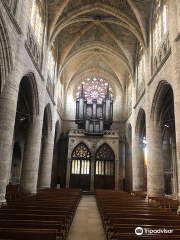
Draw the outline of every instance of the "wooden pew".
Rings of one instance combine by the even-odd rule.
[[[96,193],[96,198],[98,206],[101,216],[107,239],[126,239],[132,239],[132,237],[136,237],[135,228],[140,226],[143,227],[155,229],[160,228],[173,229],[176,231],[173,235],[174,239],[180,239],[180,219],[178,215],[173,214],[165,208],[163,208],[160,206],[155,206],[149,203],[146,203],[141,200],[138,200],[138,197],[135,195],[128,195],[127,193],[120,191],[108,191],[98,190]],[[167,239],[170,235],[164,234],[163,238]],[[147,239],[152,236],[148,235],[143,239]],[[157,234],[154,238],[161,239]],[[138,236],[139,238],[142,236]]]
[[[27,239],[26,235],[31,235],[31,239],[45,240],[56,239],[53,234],[58,235],[60,240],[64,240],[69,230],[73,218],[79,202],[82,196],[82,190],[63,190],[57,191],[52,189],[43,191],[40,191],[37,195],[31,196],[27,195],[24,199],[24,196],[7,202],[7,205],[3,205],[0,209],[0,223],[1,229],[0,234],[0,238],[10,238],[18,240],[24,239],[23,240]],[[14,235],[14,234],[15,231],[19,233]],[[20,236],[20,238],[17,237]]]
[[[51,240],[56,240],[57,232],[56,230],[48,229],[34,230],[36,229],[19,229],[11,228],[3,229],[5,228],[0,228],[0,239],[7,239],[11,238],[15,240]]]

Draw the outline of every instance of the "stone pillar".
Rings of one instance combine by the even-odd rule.
[[[173,174],[173,185],[172,183],[173,189],[173,198],[176,199],[177,199],[178,188],[178,184],[176,183],[178,183],[177,172],[177,164],[176,149],[176,145],[174,140],[172,143],[172,158]]]
[[[56,187],[58,175],[58,171],[59,165],[58,167],[59,163],[58,161],[59,155],[59,140],[58,142],[55,138],[54,146],[53,159],[52,166],[52,170],[51,183],[51,187]]]
[[[133,191],[144,191],[144,158],[143,145],[143,141],[136,136],[138,135],[135,135],[132,140],[132,160],[133,184]]]
[[[118,186],[119,186],[118,188],[122,190],[123,190],[123,181],[125,178],[125,141],[124,141],[125,139],[121,137],[121,138],[119,142],[119,159],[120,159],[118,164],[118,168],[119,170],[117,174],[118,174]]]
[[[70,176],[71,172],[70,174],[71,166],[71,158],[67,158],[67,168],[66,181],[66,188],[69,188],[70,182]]]
[[[27,138],[24,151],[24,156],[21,175],[20,188],[21,190],[27,192],[36,193],[37,191],[37,184],[38,176],[39,162],[40,150],[41,146],[42,126],[43,122],[42,117],[38,117],[34,122],[34,123],[29,125]]]
[[[170,76],[172,80],[173,85],[174,101],[175,124],[176,140],[176,154],[177,160],[176,165],[177,163],[178,186],[178,197],[180,197],[180,41],[176,39],[178,35],[180,30],[179,23],[179,7],[176,5],[180,3],[177,0],[175,4],[174,1],[169,1],[169,15],[170,13],[169,20],[169,26],[171,26],[169,33],[169,41],[171,44],[172,53],[171,60],[171,66],[170,64],[171,70],[171,74]]]
[[[17,105],[18,91],[15,87],[11,87],[9,83],[9,86],[4,86],[3,92],[1,96],[0,97],[0,168],[1,172],[0,177],[0,202],[4,202],[5,200],[6,187],[9,181],[9,175],[11,167],[12,158],[12,154],[13,148],[12,150],[13,139],[14,127],[16,112]]]
[[[119,159],[117,160],[115,160],[115,190],[118,190],[119,188],[119,171],[120,165],[119,167],[120,162]]]
[[[95,158],[94,155],[91,159],[91,180],[90,191],[93,192],[94,192],[94,185],[95,171]]]
[[[125,190],[130,193],[132,192],[132,148],[131,143],[130,145],[127,141],[126,143],[126,152],[125,167]]]
[[[164,178],[163,157],[163,153],[162,132],[162,128],[158,126],[155,126],[155,125],[151,119],[149,125],[146,129],[147,137],[146,135],[147,147],[147,191],[149,196],[160,196],[164,195]]]
[[[54,137],[51,131],[47,136],[44,137],[43,141],[41,157],[39,169],[39,173],[38,186],[39,189],[45,188],[49,188],[51,183],[52,162],[53,156],[54,138]]]

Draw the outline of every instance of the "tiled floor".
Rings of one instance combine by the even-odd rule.
[[[100,217],[96,202],[95,197],[91,195],[87,196],[83,196],[82,200],[81,200],[77,209],[76,214],[71,227],[70,231],[68,235],[67,240],[106,240],[106,239]]]

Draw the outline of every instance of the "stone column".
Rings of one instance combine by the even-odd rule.
[[[95,159],[94,155],[91,159],[91,179],[90,192],[94,192],[94,182],[95,174],[94,176],[95,170]]]
[[[131,143],[130,145],[127,141],[126,143],[126,153],[125,168],[125,190],[130,193],[132,192],[132,148]]]
[[[119,166],[120,162],[119,159],[117,160],[115,160],[115,190],[118,190],[119,188]]]
[[[51,183],[52,162],[53,156],[54,138],[54,137],[51,131],[47,136],[44,137],[43,142],[41,157],[40,165],[39,167],[39,171],[38,188],[40,189],[45,188],[49,188]]]
[[[177,2],[179,5],[179,1],[178,0],[175,4],[174,1],[169,1],[169,15],[170,13],[169,20],[169,24],[171,27],[169,33],[169,41],[171,44],[172,53],[171,60],[171,77],[173,85],[174,101],[175,124],[176,140],[176,151],[177,163],[178,187],[178,197],[180,197],[180,40],[176,39],[178,35],[180,30],[179,25],[179,9],[177,6]]]
[[[1,170],[0,179],[0,202],[4,202],[5,200],[6,187],[9,181],[9,175],[11,167],[12,157],[12,153],[13,149],[12,148],[13,140],[14,126],[16,113],[17,103],[18,93],[18,89],[16,89],[9,84],[9,86],[4,86],[3,92],[1,96],[0,97],[0,172]]]
[[[155,126],[155,125],[151,119],[150,123],[147,127],[146,133],[147,133],[146,137],[147,145],[147,191],[149,196],[160,196],[164,195],[164,178],[163,157],[163,153],[162,132],[162,128],[158,126]]]
[[[125,178],[125,141],[124,136],[121,136],[121,138],[119,142],[119,157],[118,168],[119,170],[117,174],[118,174],[118,188],[122,190],[123,190],[123,181]]]
[[[172,143],[172,158],[173,174],[173,198],[176,199],[177,199],[178,188],[178,184],[176,183],[178,183],[177,172],[177,164],[176,149],[176,145],[174,140]]]
[[[25,146],[24,152],[24,156],[22,168],[21,179],[20,184],[20,188],[22,191],[35,193],[37,192],[37,188],[38,172],[39,166],[40,150],[41,146],[42,126],[43,122],[42,117],[39,116],[35,121],[34,123],[29,126],[28,130],[28,134]]]
[[[66,188],[69,188],[70,180],[70,176],[71,172],[70,174],[71,166],[71,158],[67,158],[67,168],[66,181]]]
[[[138,135],[135,135],[132,140],[132,160],[133,184],[133,191],[144,191],[144,160],[143,145],[143,141],[136,136]]]
[[[53,159],[52,166],[52,170],[51,183],[51,187],[56,187],[58,174],[59,170],[58,171],[59,165],[58,167],[59,163],[58,161],[59,155],[59,141],[56,141],[55,139],[54,146]]]

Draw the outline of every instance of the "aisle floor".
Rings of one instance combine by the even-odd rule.
[[[82,197],[82,198],[77,209],[72,225],[68,235],[67,240],[106,240],[105,234],[104,233],[102,224],[97,206],[95,197],[92,195],[86,195]]]

